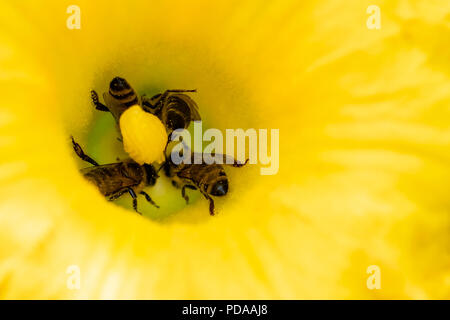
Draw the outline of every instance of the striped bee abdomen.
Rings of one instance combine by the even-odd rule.
[[[125,105],[125,106],[129,107],[133,105],[138,104],[138,96],[134,90],[125,79],[119,77],[115,77],[110,84],[109,90],[109,94],[120,103]]]

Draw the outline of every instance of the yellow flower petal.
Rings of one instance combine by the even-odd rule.
[[[66,6],[59,1],[39,2],[3,2],[0,6],[0,55],[2,99],[0,121],[0,298],[450,298],[449,214],[450,154],[449,103],[450,99],[448,46],[450,5],[448,1],[380,1],[382,24],[380,31],[366,28],[368,1],[285,1],[243,1],[145,2],[77,1],[81,11],[81,30],[66,29]],[[208,214],[208,203],[201,198],[161,221],[151,221],[108,202],[79,173],[68,139],[71,134],[89,149],[92,129],[101,117],[88,100],[91,88],[101,91],[117,73],[129,79],[139,93],[155,94],[169,88],[198,88],[196,97],[205,126],[221,128],[280,128],[280,170],[276,176],[260,176],[258,166],[227,170],[231,193],[215,202],[220,213],[212,219]],[[378,265],[381,271],[381,290],[367,289],[367,266]],[[80,289],[69,289],[67,267],[78,265],[81,277]],[[109,163],[121,146],[111,135],[111,154],[96,153],[97,162]],[[179,190],[165,188],[163,178],[159,192],[179,194]]]

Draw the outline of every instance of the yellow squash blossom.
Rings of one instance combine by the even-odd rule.
[[[80,10],[80,29],[67,27],[67,2],[63,1],[0,1],[0,298],[150,298],[218,299],[223,298],[359,298],[450,298],[450,58],[447,47],[450,36],[450,4],[447,0],[329,1],[72,1]],[[257,165],[226,169],[231,183],[228,196],[216,200],[217,217],[208,216],[208,203],[191,190],[192,203],[185,206],[180,193],[161,177],[157,186],[148,190],[163,212],[139,200],[147,219],[128,209],[130,198],[123,196],[122,207],[108,202],[77,171],[85,165],[75,157],[69,138],[72,134],[93,158],[103,164],[124,156],[111,115],[95,110],[90,101],[90,90],[104,91],[114,75],[128,79],[140,93],[154,94],[172,88],[198,89],[195,95],[205,126],[217,128],[271,128],[280,129],[280,165],[278,175],[262,176]],[[381,28],[369,28],[367,8],[374,4],[380,8]],[[382,288],[367,288],[369,266],[377,266]],[[79,286],[69,286],[73,274],[79,274]]]

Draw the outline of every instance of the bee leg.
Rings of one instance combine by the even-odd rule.
[[[141,96],[141,103],[143,110],[156,116],[161,119],[161,108],[162,110],[164,104],[163,102],[166,97],[163,97],[162,94],[157,94],[159,95],[156,95],[151,98],[149,98],[144,95]]]
[[[142,191],[141,190],[140,194],[144,195],[147,201],[149,202],[157,208],[160,208],[151,198],[146,192]]]
[[[156,104],[154,106],[151,102],[151,99],[144,95],[142,95],[141,98],[142,103],[143,107],[147,107],[143,109],[146,111],[150,111],[148,112],[153,113],[155,112]]]
[[[74,150],[79,158],[95,166],[99,166],[99,164],[94,160],[90,157],[85,154],[83,150],[79,144],[75,142],[74,138],[71,136],[73,146]]]
[[[172,186],[174,186],[176,188],[180,188],[179,184],[174,180],[171,181]]]
[[[109,109],[103,104],[99,102],[98,94],[93,90],[91,90],[91,98],[94,105],[97,110],[102,111],[109,111]]]
[[[132,198],[133,203],[133,207],[134,209],[137,213],[142,215],[137,209],[137,197],[133,189],[129,187],[128,189],[127,187],[127,190]]]
[[[184,185],[181,190],[181,194],[184,199],[185,199],[187,205],[189,202],[189,198],[186,194],[185,189],[186,189],[186,185]]]
[[[238,167],[236,168],[242,167],[248,163],[249,159],[245,159],[247,160],[243,163],[242,163],[237,160],[233,158],[233,163],[232,163],[228,165],[232,165],[234,167]],[[226,157],[228,156],[224,156],[224,164],[229,164],[226,161]]]
[[[243,163],[242,163],[230,156],[221,154],[217,154],[217,156],[222,157],[222,164],[225,165],[230,165],[234,167],[241,167],[247,164],[249,160],[250,159],[245,159],[247,160]],[[215,157],[216,156],[215,152],[211,152],[211,157]]]
[[[240,161],[234,160],[235,162],[233,163],[233,167],[241,167],[245,165],[249,162],[249,159],[245,159],[247,160],[243,163],[238,162]]]
[[[185,199],[187,205],[189,201],[189,197],[186,194],[186,193],[185,189],[188,188],[192,190],[196,190],[196,187],[191,185],[183,185],[181,192],[183,198]]]
[[[207,194],[201,191],[201,192],[205,198],[209,201],[209,211],[211,216],[214,216],[215,213],[214,212],[215,207],[214,202],[214,200]]]
[[[113,201],[117,199],[122,196],[122,195],[128,191],[129,190],[125,189],[123,190],[122,190],[114,194],[108,198],[108,201]]]

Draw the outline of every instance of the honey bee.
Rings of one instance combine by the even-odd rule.
[[[71,137],[74,150],[79,158],[93,165],[92,167],[88,167],[80,170],[82,174],[87,180],[96,185],[100,192],[110,201],[114,201],[124,194],[128,192],[132,198],[133,203],[133,207],[136,212],[140,213],[137,209],[137,194],[143,195],[147,201],[156,207],[159,208],[147,193],[142,190],[146,187],[155,185],[158,176],[154,166],[147,164],[141,165],[131,160],[103,165],[99,165],[96,161],[84,153],[80,145]]]
[[[210,196],[223,196],[227,194],[229,186],[228,179],[225,171],[223,165],[217,164],[207,164],[202,154],[202,163],[198,164],[194,164],[195,153],[191,153],[191,164],[187,164],[183,162],[177,165],[172,161],[171,157],[168,158],[165,152],[166,160],[162,167],[168,177],[172,179],[172,184],[176,187],[181,187],[181,194],[188,204],[189,198],[186,194],[186,188],[194,190],[198,189],[201,193],[209,202],[209,209],[210,215],[214,215],[214,211],[215,207],[213,198]],[[238,168],[244,166],[250,160],[246,159],[245,163],[241,163],[233,158],[230,165]],[[228,157],[227,155],[222,155],[224,165]],[[215,156],[212,152],[211,156]]]
[[[132,106],[140,103],[140,99],[136,92],[125,79],[119,77],[115,77],[110,83],[109,87],[109,91],[104,93],[103,96],[106,105],[102,104],[99,100],[98,95],[93,89],[91,92],[91,96],[93,103],[97,110],[103,111],[107,111],[111,112],[115,119],[118,124],[120,117],[125,110]]]
[[[202,120],[198,111],[198,107],[194,100],[182,92],[196,92],[196,90],[189,90],[175,89],[173,90],[166,90],[163,94],[158,94],[149,99],[144,96],[142,98],[142,105],[145,110],[154,114],[160,118],[169,133],[177,129],[184,129],[188,128],[191,121],[198,121]]]

